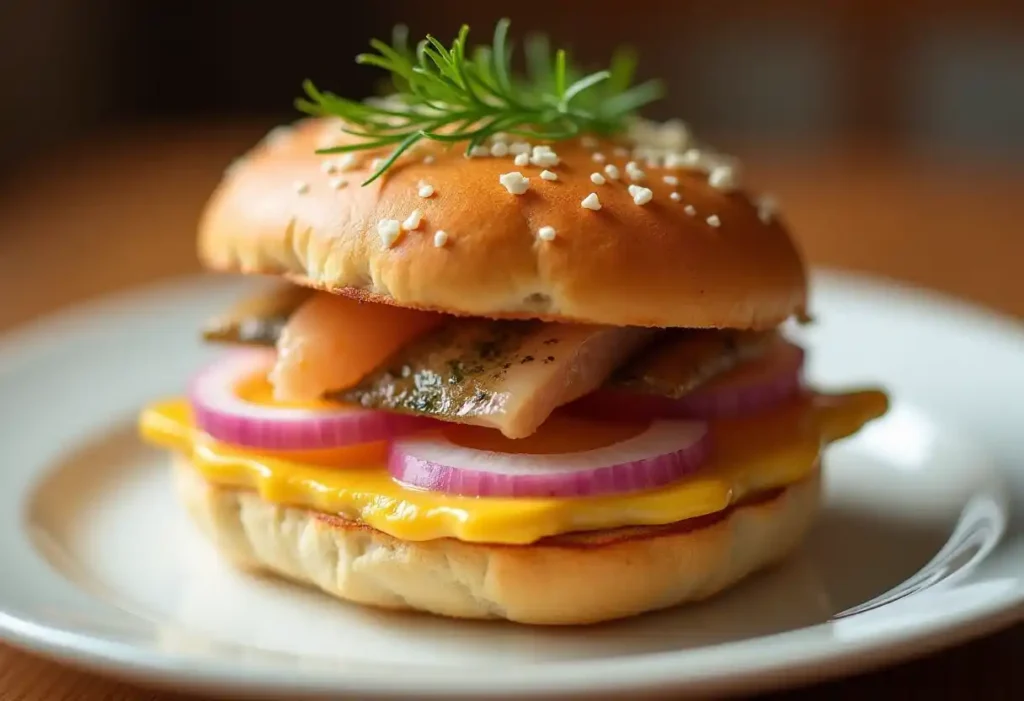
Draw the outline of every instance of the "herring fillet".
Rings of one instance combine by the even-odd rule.
[[[457,319],[400,350],[386,364],[353,387],[328,393],[326,398],[370,408],[415,413],[444,420],[495,428],[511,439],[530,436],[557,407],[572,401],[600,387],[618,366],[655,336],[659,330],[639,328],[547,323],[536,321],[499,321],[467,318]]]
[[[290,284],[278,284],[263,290],[236,303],[227,311],[208,320],[203,326],[202,333],[205,341],[269,347],[273,347],[290,319],[299,308],[317,293],[312,290]]]
[[[538,426],[552,409],[592,390],[605,389],[680,398],[712,378],[763,354],[779,336],[778,332],[720,329],[669,329],[653,332],[632,328],[547,323],[539,321],[502,321],[453,317],[445,326],[430,333],[420,344],[402,348],[389,361],[352,389],[331,391],[326,397],[371,407],[424,414],[450,420],[518,431],[520,421],[538,411]],[[208,341],[273,347],[296,310],[313,297],[330,295],[291,285],[279,285],[243,301],[206,324],[203,337]],[[591,383],[602,367],[592,364],[594,354],[597,360],[610,359],[612,367],[603,382]],[[540,373],[515,368],[515,364],[549,364],[557,361],[560,365]],[[561,341],[577,344],[578,353],[561,349],[557,354],[544,352]],[[528,345],[548,331],[543,341],[556,341],[539,349]],[[543,379],[538,385],[518,384],[523,377]],[[509,375],[514,383],[503,388],[500,384]],[[520,389],[537,396],[519,396]]]
[[[608,389],[632,391],[678,399],[691,392],[707,381],[765,353],[772,343],[780,338],[776,330],[760,331],[721,329],[674,329],[663,334],[617,369],[603,386]]]

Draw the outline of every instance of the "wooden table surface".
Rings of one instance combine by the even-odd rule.
[[[0,331],[79,300],[198,269],[193,256],[194,228],[200,209],[227,162],[261,134],[262,126],[221,124],[192,127],[148,127],[99,136],[34,161],[0,184],[0,300]],[[960,296],[1024,319],[1024,170],[1016,173],[979,166],[946,167],[883,149],[845,147],[808,153],[743,151],[753,181],[777,194],[796,236],[811,262],[886,275]],[[915,697],[1024,698],[1024,626],[887,670],[776,696],[780,698],[861,697],[886,689]],[[0,701],[171,699],[171,695],[147,691],[71,670],[0,645]]]

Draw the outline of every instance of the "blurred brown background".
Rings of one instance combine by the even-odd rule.
[[[741,155],[756,185],[774,192],[811,262],[889,276],[961,296],[1024,318],[1024,123],[1024,2],[985,0],[804,0],[704,2],[677,0],[520,0],[510,3],[458,0],[369,2],[224,0],[4,0],[0,5],[0,291],[0,330],[84,298],[196,269],[192,238],[201,207],[227,163],[277,122],[296,118],[291,104],[304,77],[353,96],[368,94],[378,74],[351,61],[372,35],[386,38],[397,20],[448,39],[464,21],[485,41],[500,14],[512,17],[514,34],[542,28],[585,61],[604,61],[611,45],[629,43],[642,50],[641,77],[661,76],[672,95],[648,112],[655,117],[682,116],[701,136]],[[800,694],[857,698],[880,691],[945,698],[1019,698],[1024,631],[1014,630],[914,664]],[[142,699],[150,695],[58,669],[0,647],[0,699],[85,698]]]
[[[476,1],[306,2],[117,0],[7,0],[0,10],[0,92],[5,120],[0,151],[7,172],[21,159],[100,128],[145,121],[227,117],[292,118],[291,103],[304,76],[357,94],[370,90],[373,71],[356,67],[350,59],[372,35],[386,38],[396,20],[410,24],[415,34],[429,31],[448,39],[465,20],[480,39],[488,39],[495,17],[508,13],[517,32],[543,29],[588,61],[603,61],[610,45],[627,42],[643,49],[641,72],[665,78],[672,95],[651,112],[657,116],[684,115],[703,133],[789,145],[802,150],[869,136],[894,147],[953,162],[965,160],[1024,167],[1024,3],[992,0],[828,0],[735,1],[727,3],[645,0],[626,2],[527,0],[502,5]]]

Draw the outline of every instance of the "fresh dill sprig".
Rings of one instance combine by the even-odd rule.
[[[405,152],[422,139],[451,143],[466,142],[466,154],[498,132],[548,140],[564,140],[580,134],[612,135],[625,129],[627,118],[642,106],[661,97],[662,89],[657,80],[631,86],[636,64],[635,54],[624,50],[616,52],[608,69],[584,74],[571,64],[565,49],[552,52],[546,36],[533,36],[525,43],[526,73],[517,75],[512,68],[513,45],[508,40],[509,19],[502,19],[496,24],[492,44],[468,48],[469,26],[463,26],[449,48],[430,35],[410,49],[404,27],[396,28],[391,45],[376,39],[369,43],[376,53],[359,54],[357,63],[375,66],[389,72],[395,91],[384,100],[360,102],[319,90],[309,79],[302,84],[307,97],[296,100],[296,108],[310,115],[340,117],[346,125],[342,131],[361,138],[355,143],[317,150],[320,155],[393,147],[390,155],[362,185],[372,183]]]

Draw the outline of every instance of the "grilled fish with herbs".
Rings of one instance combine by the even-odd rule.
[[[607,389],[634,391],[677,399],[687,394],[709,380],[747,362],[762,356],[779,335],[776,331],[727,330],[674,330],[666,332],[616,371],[605,385]]]
[[[485,425],[510,419],[500,418],[510,390],[500,384],[515,364],[549,364],[565,353],[564,345],[557,356],[549,352],[557,346],[557,336],[543,340],[551,342],[542,349],[526,350],[529,335],[547,327],[560,332],[595,327],[448,317],[392,308],[378,310],[376,322],[387,312],[400,315],[410,339],[422,330],[436,329],[423,341],[399,348],[383,367],[374,368],[364,319],[356,350],[367,353],[367,361],[354,364],[351,348],[345,354],[349,361],[335,369],[318,367],[328,363],[335,336],[345,339],[344,317],[362,309],[356,302],[287,285],[246,300],[208,324],[205,335],[208,340],[266,346],[278,345],[285,363],[299,365],[296,348],[306,348],[302,374],[314,374],[301,383],[283,382],[293,399],[311,399],[327,391],[327,398],[379,408],[418,412]],[[620,349],[612,372],[597,387],[680,398],[714,377],[761,356],[778,335],[776,331],[714,330],[674,330],[642,333],[627,329],[625,335],[642,339]],[[536,408],[545,402],[536,400],[519,404]],[[365,375],[352,374],[353,364],[362,366]],[[549,392],[520,386],[516,392]],[[388,355],[397,347],[398,339],[391,340]],[[291,332],[282,341],[282,332],[290,326]],[[274,371],[280,381],[283,371],[281,366]],[[319,352],[309,352],[310,346],[322,346]],[[351,382],[338,382],[342,378],[355,377]],[[559,397],[552,408],[563,403]]]
[[[633,327],[613,327],[473,319],[456,319],[402,349],[380,370],[370,374],[354,387],[328,393],[326,398],[377,409],[412,413],[452,421],[496,428],[511,439],[531,435],[555,409],[599,388],[625,359],[652,339],[657,331]]]

